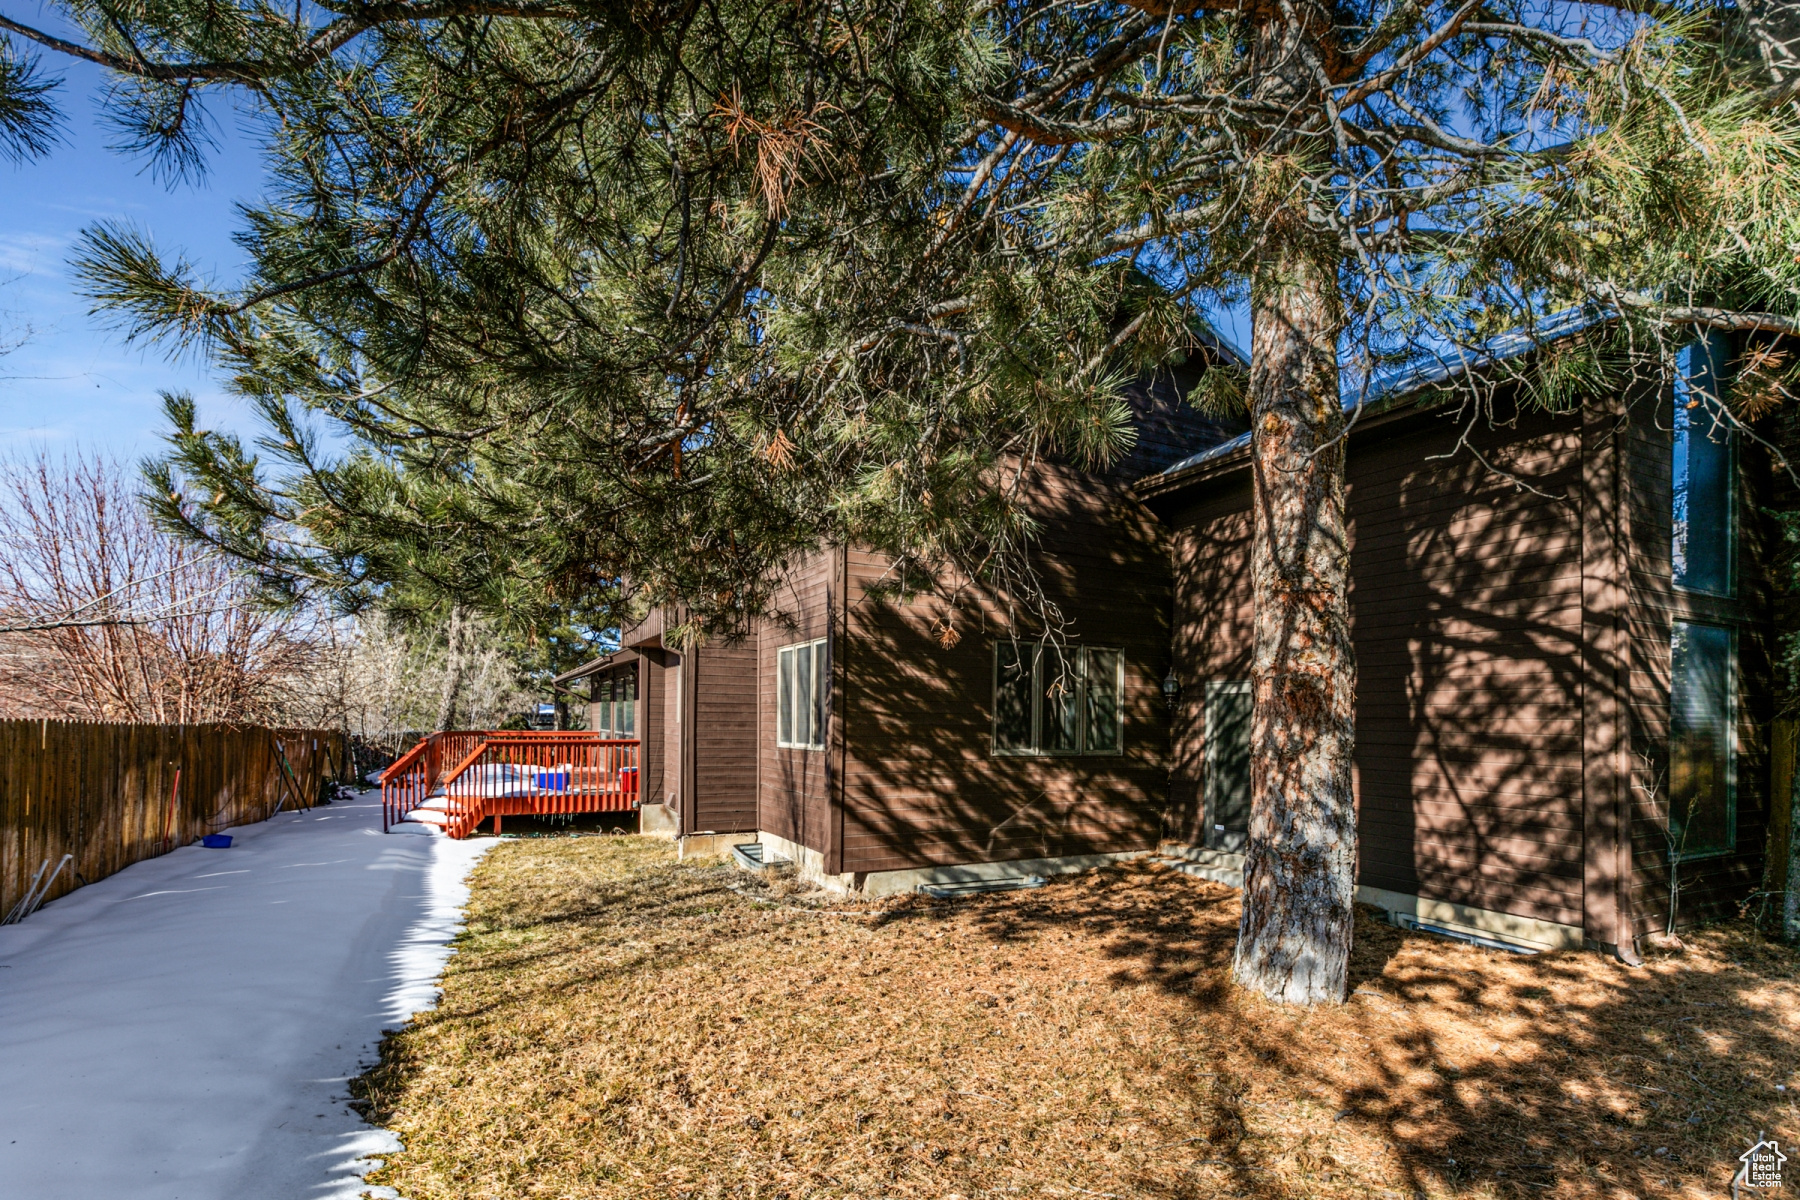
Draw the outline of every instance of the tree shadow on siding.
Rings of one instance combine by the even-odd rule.
[[[1514,414],[1515,422],[1470,433],[1484,459],[1529,485],[1517,486],[1465,451],[1432,461],[1454,449],[1457,430],[1438,430],[1376,449],[1353,466],[1349,497],[1353,531],[1353,607],[1359,664],[1357,728],[1362,881],[1373,886],[1576,926],[1582,923],[1583,666],[1580,430],[1576,419]]]
[[[1030,504],[1041,531],[1033,562],[1042,590],[1068,620],[1059,635],[1069,643],[1121,648],[1125,659],[1124,753],[1104,756],[1012,756],[993,753],[993,643],[1016,635],[1028,646],[1041,632],[1025,623],[1026,608],[971,586],[953,620],[937,598],[921,594],[853,596],[840,655],[845,707],[845,870],[857,871],[1023,859],[1150,848],[1158,840],[1167,774],[1168,722],[1158,687],[1168,664],[1169,571],[1161,534],[1147,512],[1116,490],[1057,467],[1045,467]]]

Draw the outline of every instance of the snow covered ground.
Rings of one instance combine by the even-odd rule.
[[[19,926],[0,927],[0,1200],[296,1200],[360,1196],[370,1157],[394,1150],[392,1135],[367,1125],[345,1106],[347,1080],[374,1059],[380,1034],[430,1005],[466,898],[465,875],[492,841],[454,842],[416,824],[383,836],[378,794],[235,829],[231,849],[187,848],[138,864],[48,905]]]

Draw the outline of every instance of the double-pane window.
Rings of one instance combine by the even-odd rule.
[[[1081,646],[1055,646],[1005,641],[995,644],[993,749],[996,754],[1121,754],[1123,658],[1118,650]]]
[[[1735,658],[1732,632],[1727,628],[1678,620],[1673,625],[1670,723],[1669,830],[1674,857],[1687,858],[1730,852],[1735,846]]]
[[[1683,348],[1678,355],[1673,420],[1673,463],[1672,563],[1674,584],[1690,591],[1722,596],[1732,595],[1734,444],[1723,403],[1725,340],[1714,331]]]
[[[825,638],[780,648],[777,653],[777,744],[784,748],[823,750],[825,745],[828,657]]]
[[[598,682],[595,688],[595,731],[607,737],[622,738],[635,738],[635,703],[637,698],[636,675],[632,673],[607,678]]]

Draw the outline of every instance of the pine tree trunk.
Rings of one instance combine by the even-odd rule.
[[[1336,353],[1341,317],[1333,258],[1302,235],[1273,238],[1252,289],[1253,573],[1254,625],[1251,819],[1244,867],[1243,906],[1234,972],[1239,984],[1277,1001],[1306,1004],[1344,1000],[1353,922],[1356,852],[1356,818],[1352,787],[1355,675],[1347,595],[1349,561],[1344,508],[1345,442],[1327,446],[1344,431]]]

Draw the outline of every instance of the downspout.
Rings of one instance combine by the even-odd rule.
[[[827,589],[827,615],[826,638],[828,699],[827,738],[824,767],[828,809],[827,846],[825,874],[842,875],[844,834],[843,757],[846,753],[845,716],[840,666],[848,647],[841,651],[839,645],[847,628],[847,548],[840,544],[835,551],[835,578]],[[846,605],[845,620],[838,621],[839,604]]]
[[[690,836],[700,833],[697,818],[697,706],[699,645],[693,642],[682,654],[679,668],[681,693],[679,706],[681,725],[681,751],[682,766],[679,790],[683,833]]]

